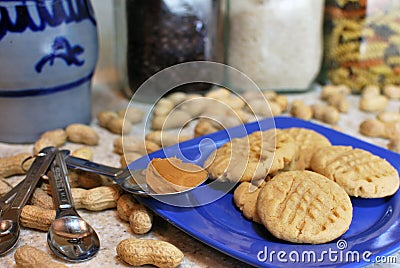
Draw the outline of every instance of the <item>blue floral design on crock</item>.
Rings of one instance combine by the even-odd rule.
[[[84,48],[78,45],[71,46],[68,40],[64,37],[56,37],[52,46],[52,52],[41,59],[38,62],[35,66],[35,70],[40,73],[47,62],[51,66],[53,65],[56,58],[64,60],[68,66],[72,65],[81,66],[84,64],[84,60],[80,60],[76,57],[84,52]]]
[[[48,27],[53,28],[63,24],[78,23],[85,20],[89,20],[92,24],[96,26],[96,22],[92,6],[85,0],[0,0],[0,41],[9,33],[23,33],[28,29],[34,32],[42,32]],[[7,6],[3,6],[3,3],[12,3],[15,2],[14,11],[16,17],[12,19],[9,13],[9,9]],[[38,21],[34,20],[31,15],[31,12],[35,12],[40,20]],[[48,7],[46,3],[52,3]],[[31,9],[27,7],[31,5]]]

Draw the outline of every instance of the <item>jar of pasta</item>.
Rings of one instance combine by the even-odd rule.
[[[381,88],[389,84],[400,84],[400,1],[396,0],[327,0],[325,10],[325,43],[324,68],[327,81],[333,84],[344,84],[350,87],[355,93],[359,92],[365,87],[371,85],[379,86]]]
[[[227,64],[241,71],[248,76],[262,89],[267,89],[283,91],[304,91],[310,88],[319,72],[322,60],[322,33],[324,0],[230,0],[228,12],[229,16],[229,35],[227,47]],[[241,88],[243,85],[230,85]],[[233,77],[230,81],[235,80]]]

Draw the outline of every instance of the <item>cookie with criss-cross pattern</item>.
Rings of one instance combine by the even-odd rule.
[[[392,195],[399,189],[399,176],[397,171],[389,162],[382,158],[367,151],[349,146],[332,146],[323,148],[315,153],[311,161],[311,169],[323,175],[339,184],[349,195],[357,197],[370,198],[379,198]]]
[[[328,242],[337,238],[347,231],[352,220],[352,205],[349,196],[338,184],[319,174],[311,171],[287,171],[279,174],[266,183],[264,187],[260,191],[257,202],[257,212],[264,226],[276,237],[288,241],[298,243],[309,243],[316,244]]]
[[[324,136],[312,130],[304,128],[294,128],[283,129],[282,131],[290,135],[294,140],[296,144],[296,152],[294,157],[290,163],[285,167],[285,170],[302,170],[309,169],[310,167],[311,160],[315,152],[319,150],[321,147],[331,146],[330,141]]]
[[[269,174],[282,169],[285,165],[291,161],[295,153],[295,144],[293,139],[289,134],[285,133],[280,130],[271,129],[266,131],[257,131],[245,137],[233,139],[212,153],[205,162],[204,166],[209,173],[210,177],[222,181],[237,182],[257,180],[263,180]]]
[[[258,215],[256,206],[259,193],[264,185],[264,182],[257,186],[252,184],[249,182],[243,182],[235,189],[233,197],[235,205],[242,211],[244,217],[258,223],[262,223]]]

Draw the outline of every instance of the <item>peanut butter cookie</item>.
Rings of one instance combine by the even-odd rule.
[[[319,148],[331,145],[330,141],[322,135],[312,130],[304,128],[290,128],[286,129],[281,130],[290,135],[294,140],[296,144],[296,151],[295,156],[291,162],[285,167],[285,170],[302,170],[309,169],[311,160],[314,153],[319,150]]]
[[[397,170],[388,162],[384,159],[369,152],[361,149],[354,149],[349,146],[332,146],[323,148],[315,153],[311,161],[311,169],[323,175],[339,184],[349,195],[357,197],[370,198],[379,198],[392,195],[399,189],[399,176]]]
[[[245,137],[233,139],[212,153],[205,162],[204,166],[207,170],[211,178],[218,179],[222,181],[237,182],[257,180],[262,180],[270,173],[278,171],[291,161],[295,153],[295,144],[291,136],[279,130],[271,129],[266,131],[257,131]]]
[[[257,223],[262,223],[258,215],[256,206],[259,193],[262,188],[265,184],[263,183],[258,186],[253,185],[249,182],[243,182],[235,189],[233,197],[235,205],[242,211],[244,217]]]
[[[298,243],[310,243],[315,244],[324,243],[335,239],[347,231],[350,225],[352,218],[352,205],[349,197],[341,187],[327,178],[317,173],[310,171],[290,171],[280,173],[266,183],[259,193],[257,204],[257,212],[264,226],[276,237],[288,241]]]

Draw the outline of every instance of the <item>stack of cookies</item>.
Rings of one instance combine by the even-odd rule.
[[[205,162],[205,166],[211,178],[235,183],[240,182],[234,193],[234,202],[246,218],[253,221],[264,225],[270,233],[279,238],[290,242],[318,244],[328,242],[337,238],[346,232],[351,224],[353,207],[349,197],[372,198],[379,198],[392,195],[399,189],[399,176],[397,171],[388,161],[361,149],[356,149],[349,146],[333,146],[326,137],[312,130],[301,128],[288,128],[254,132],[250,135],[242,138],[233,139],[212,153]]]

